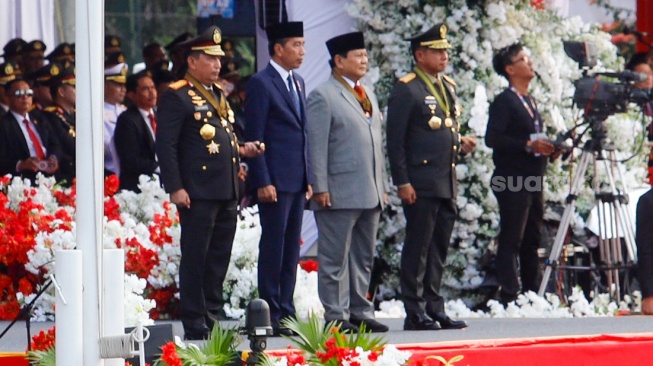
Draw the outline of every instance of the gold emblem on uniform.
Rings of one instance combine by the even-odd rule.
[[[428,123],[430,128],[434,130],[440,128],[442,124],[442,122],[441,118],[436,116],[432,116],[429,121]]]
[[[11,64],[7,64],[4,71],[6,75],[10,75],[13,74],[14,70],[13,66]]]
[[[60,70],[56,64],[55,65],[54,63],[50,69],[50,73],[53,77],[54,76],[58,75]]]
[[[219,150],[220,144],[217,144],[212,140],[210,144],[207,145],[207,147],[209,154],[214,154],[219,153]]]
[[[192,96],[196,96],[196,95],[195,91],[191,90],[187,90],[189,91],[187,92],[189,96],[194,97]]]
[[[221,119],[221,124],[223,128],[226,128],[228,125],[227,121],[225,119]]]
[[[196,99],[198,100],[192,100],[192,103],[199,106],[204,106],[202,105],[206,104],[206,101],[200,98]]]
[[[229,122],[234,123],[235,121],[235,117],[234,113],[230,108],[227,112]]]
[[[204,140],[210,140],[214,138],[216,133],[216,131],[215,127],[207,123],[202,126],[200,130],[200,134]]]
[[[457,102],[454,106],[454,114],[458,119],[462,113],[462,106],[458,103]]]
[[[211,118],[213,114],[211,113],[213,112],[209,111],[206,113],[207,117]]]
[[[221,36],[220,31],[216,28],[214,31],[213,35],[213,39],[214,43],[219,44],[221,43]]]
[[[72,126],[71,125],[68,131],[69,135],[74,138],[76,137],[76,133],[74,127]]]
[[[445,126],[448,128],[453,126],[453,121],[450,117],[446,117],[448,118],[445,118]]]
[[[194,112],[194,117],[197,121],[201,120],[201,113],[199,112]]]
[[[443,24],[440,28],[440,38],[444,39],[445,37],[446,39],[447,31],[447,26]]]

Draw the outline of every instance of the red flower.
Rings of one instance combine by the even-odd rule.
[[[309,273],[318,271],[318,266],[319,268],[318,262],[315,260],[306,260],[304,261],[300,261],[299,263],[302,269],[307,272]]]
[[[47,333],[42,329],[37,335],[32,336],[31,346],[32,351],[44,351],[50,348],[55,346],[55,335],[56,333],[54,326],[48,330]]]
[[[174,342],[169,342],[164,345],[160,348],[163,352],[161,356],[161,360],[169,366],[182,366],[182,362],[177,352],[177,348]]]
[[[114,174],[112,174],[105,178],[104,190],[104,194],[107,198],[112,196],[118,191],[119,187],[119,178]]]

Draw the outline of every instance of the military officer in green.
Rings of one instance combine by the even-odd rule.
[[[75,176],[75,145],[75,135],[76,137],[75,124],[76,82],[74,67],[71,63],[67,68],[60,64],[56,62],[49,64],[52,68],[51,71],[53,75],[49,82],[50,92],[53,98],[53,105],[47,107],[43,110],[50,121],[53,129],[60,143],[62,155],[59,158],[60,169],[55,176],[57,180],[67,186],[71,185]]]
[[[186,339],[206,339],[216,320],[225,319],[223,307],[225,301],[222,292],[236,228],[237,216],[238,175],[240,167],[239,156],[254,157],[263,153],[265,147],[257,142],[239,143],[234,132],[235,116],[217,82],[221,65],[220,58],[224,53],[220,47],[221,32],[213,25],[197,37],[180,44],[186,50],[188,70],[184,78],[172,84],[160,97],[156,114],[157,126],[155,147],[160,167],[162,183],[172,202],[178,206],[181,228],[181,258],[179,279],[181,315]]]
[[[448,50],[451,46],[446,38],[448,26],[439,24],[421,34],[410,38],[411,49],[416,66],[412,72],[400,79],[391,92],[389,99],[387,121],[387,147],[393,181],[398,188],[406,219],[406,236],[401,256],[400,286],[407,315],[404,326],[404,330],[435,330],[443,328],[463,328],[467,326],[466,322],[450,319],[444,311],[444,300],[440,294],[442,274],[450,238],[457,212],[455,201],[457,195],[455,167],[459,153],[470,153],[475,147],[475,138],[460,137],[460,124],[458,120],[461,110],[455,92],[456,84],[452,79],[443,74],[448,64]]]

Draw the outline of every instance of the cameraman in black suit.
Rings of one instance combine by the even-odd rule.
[[[490,106],[489,118],[485,140],[488,147],[493,148],[493,159],[495,166],[491,186],[499,204],[500,226],[496,264],[500,290],[500,302],[506,304],[516,299],[519,292],[538,291],[539,285],[539,267],[537,250],[540,244],[544,210],[543,203],[542,181],[545,171],[548,157],[557,152],[551,141],[542,135],[544,129],[543,122],[534,100],[528,90],[530,82],[535,76],[531,61],[519,44],[514,44],[498,51],[493,58],[494,70],[509,81],[509,86],[493,100]]]
[[[162,183],[172,202],[178,206],[181,229],[181,258],[179,278],[181,316],[186,339],[206,339],[215,322],[226,318],[223,307],[225,302],[222,291],[236,229],[239,161],[239,156],[254,157],[263,153],[264,148],[255,141],[240,145],[233,131],[234,114],[217,82],[221,65],[220,57],[224,55],[220,45],[221,33],[217,27],[213,26],[195,38],[178,45],[186,50],[188,71],[184,78],[174,83],[161,95],[156,115],[158,123],[155,145],[161,171]]]

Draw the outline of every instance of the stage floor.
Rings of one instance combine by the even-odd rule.
[[[494,339],[513,339],[543,337],[592,335],[609,334],[613,335],[633,333],[653,333],[653,316],[622,316],[620,317],[581,318],[570,318],[566,319],[558,318],[481,318],[465,319],[469,324],[468,328],[461,330],[420,331],[403,331],[403,319],[377,319],[390,327],[390,331],[382,336],[391,344],[429,343],[451,341]],[[27,346],[25,322],[17,322],[0,341],[0,352],[24,352]],[[283,350],[292,343],[284,338],[269,338],[267,350]],[[172,323],[174,335],[183,336],[181,321],[163,321],[156,324]],[[31,328],[32,334],[36,334],[42,329],[48,330],[54,323],[45,323],[32,323]],[[234,321],[223,322],[229,327],[245,324]],[[4,331],[9,322],[4,321],[0,323],[0,332]],[[247,349],[249,342],[244,339],[239,349]]]

